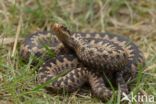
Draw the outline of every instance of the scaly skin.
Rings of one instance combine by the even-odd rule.
[[[105,71],[108,70],[115,70],[120,71],[118,70],[123,70],[123,69],[127,63],[128,58],[128,54],[127,53],[122,47],[115,43],[105,39],[92,39],[88,38],[86,39],[84,38],[79,34],[72,35],[68,29],[62,25],[56,24],[54,24],[53,29],[53,30],[56,34],[56,35],[60,41],[61,41],[67,46],[71,49],[75,51],[76,54],[80,60],[81,61],[88,67],[93,68],[95,68],[95,70]],[[89,41],[87,40],[93,40],[95,41],[94,44],[89,44]]]
[[[60,73],[64,71],[68,71],[67,72],[53,83],[49,85],[46,86],[49,87],[53,90],[59,90],[63,89],[69,92],[72,92],[76,90],[81,87],[84,83],[88,82],[91,86],[94,95],[103,100],[108,100],[112,95],[112,91],[105,86],[106,82],[105,78],[103,76],[100,71],[93,68],[88,67],[84,67],[84,63],[78,60],[77,57],[73,51],[69,51],[68,49],[69,47],[65,44],[63,45],[58,39],[53,32],[39,32],[35,34],[34,34],[26,39],[22,46],[21,50],[21,54],[26,61],[31,53],[33,53],[38,57],[45,52],[44,47],[44,45],[51,48],[56,54],[56,58],[50,60],[45,62],[45,63],[39,70],[37,78],[39,83],[44,83],[48,80],[56,76]],[[120,47],[120,49],[128,55],[127,62],[124,63],[125,68],[121,70],[118,66],[117,69],[108,69],[105,73],[110,80],[111,80],[113,84],[115,82],[120,88],[122,92],[128,92],[128,90],[126,82],[127,80],[135,78],[137,74],[137,66],[140,64],[144,64],[144,60],[143,56],[141,52],[136,45],[127,38],[123,36],[111,34],[112,33],[71,33],[73,37],[75,34],[75,37],[81,35],[81,38],[85,38],[88,43],[88,44],[93,45],[97,44],[102,40],[106,40],[105,43],[107,42],[111,45],[116,45],[114,46]],[[116,67],[111,65],[110,64],[111,68],[112,68]],[[60,57],[60,54],[67,54],[65,55],[61,55]],[[116,70],[120,70],[118,71],[116,73]],[[103,41],[102,44],[104,43]],[[107,54],[110,55],[112,54]],[[71,61],[74,60],[76,61]]]
[[[73,35],[67,28],[62,25],[58,24],[54,24],[52,28],[58,38],[64,45],[73,50],[74,50],[80,61],[82,61],[83,64],[90,68],[94,68],[92,69],[97,70],[100,72],[103,72],[110,75],[111,76],[115,75],[116,82],[117,84],[120,88],[122,92],[128,93],[128,88],[126,83],[123,77],[124,77],[124,72],[130,71],[129,70],[129,68],[127,66],[131,65],[132,71],[133,76],[137,75],[135,74],[137,73],[133,71],[135,70],[136,71],[136,69],[139,62],[142,64],[143,62],[143,57],[137,47],[131,42],[131,43],[129,46],[130,41],[121,42],[119,41],[117,36],[115,36],[112,40],[106,39],[108,36],[106,35],[105,40],[103,37],[102,39],[98,38],[91,39],[87,38],[82,38],[84,37],[80,35],[82,34],[77,34]],[[136,60],[134,56],[134,51],[135,50],[129,49],[133,47],[130,45],[133,45],[134,49],[136,49],[140,56],[136,57],[139,58]],[[94,41],[93,44],[88,41],[88,39]],[[101,33],[98,33],[94,36],[99,37],[100,37],[99,34]],[[137,63],[132,63],[135,62]]]
[[[39,70],[39,73],[37,77],[38,81],[40,84],[45,83],[58,75],[63,72],[66,72],[64,76],[62,76],[57,79],[52,83],[46,86],[47,88],[52,90],[58,92],[56,91],[61,91],[63,90],[68,92],[72,92],[75,91],[81,87],[85,83],[89,82],[90,85],[92,89],[94,95],[98,97],[104,101],[108,100],[112,95],[112,91],[105,86],[105,82],[103,78],[99,73],[85,67],[79,62],[76,56],[72,55],[68,54],[70,55],[60,55],[55,58],[52,59],[47,61]]]

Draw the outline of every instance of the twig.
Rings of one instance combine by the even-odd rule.
[[[14,57],[17,44],[17,43],[19,36],[21,28],[22,22],[22,17],[21,15],[19,20],[17,29],[16,34],[14,45],[12,53],[12,55],[10,56]]]
[[[11,37],[7,37],[9,38],[0,38],[0,45],[6,45],[11,44],[15,42],[15,38]],[[23,40],[23,38],[18,38],[18,42]]]

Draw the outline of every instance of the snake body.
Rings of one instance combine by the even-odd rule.
[[[45,86],[57,91],[64,90],[69,92],[73,92],[79,88],[85,83],[89,83],[91,87],[93,94],[103,100],[108,100],[112,95],[112,91],[106,87],[106,76],[114,83],[120,87],[122,92],[128,93],[128,87],[126,83],[127,80],[133,79],[137,76],[138,65],[144,65],[144,58],[142,53],[136,45],[126,37],[120,35],[116,35],[111,33],[87,33],[77,32],[71,33],[64,27],[60,26],[61,27],[56,26],[53,30],[55,32],[39,32],[35,33],[26,39],[22,45],[21,50],[21,55],[26,61],[28,57],[32,53],[38,57],[40,57],[46,51],[45,46],[52,50],[56,53],[56,57],[48,60],[46,59],[45,63],[39,68],[37,79],[40,84],[44,83],[53,78],[64,71],[67,72],[52,83]],[[71,39],[64,37],[66,34],[70,33],[70,37]],[[58,35],[63,36],[61,39]],[[105,76],[102,74],[104,73],[107,75]]]

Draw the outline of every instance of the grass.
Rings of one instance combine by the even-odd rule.
[[[28,36],[28,34],[32,33],[38,30],[50,30],[50,25],[57,22],[62,23],[69,27],[73,31],[93,32],[94,31],[99,32],[106,31],[110,31],[119,34],[123,34],[129,37],[140,47],[144,54],[146,59],[146,68],[143,70],[144,76],[140,78],[139,76],[139,81],[134,88],[133,92],[142,92],[143,94],[152,95],[156,96],[156,45],[156,4],[156,0],[132,0],[134,1],[126,0],[99,0],[95,1],[91,0],[86,1],[82,0],[77,1],[71,0],[66,1],[64,0],[59,1],[55,0],[48,0],[44,1],[38,0],[0,0],[0,37],[1,41],[5,38],[13,38],[18,37],[14,40],[24,37]],[[87,93],[80,95],[75,92],[71,94],[64,94],[60,95],[56,94],[46,94],[43,90],[39,88],[35,81],[36,71],[37,67],[31,68],[31,58],[28,64],[23,63],[18,53],[20,44],[13,45],[14,39],[13,39],[0,42],[0,104],[52,104],[99,104],[103,102],[95,98],[90,96],[91,94],[89,90]],[[120,102],[115,98],[109,101],[108,104],[115,104]],[[13,53],[13,48],[16,50]]]

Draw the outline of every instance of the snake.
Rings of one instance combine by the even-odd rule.
[[[133,43],[128,37],[121,35],[114,34],[109,32],[92,32],[94,33],[86,32],[72,32],[64,26],[60,24],[54,24],[51,31],[42,31],[34,33],[27,37],[21,46],[20,50],[20,54],[26,62],[32,54],[39,58],[43,56],[44,63],[38,68],[37,80],[39,84],[43,84],[59,75],[60,73],[64,74],[58,77],[55,81],[46,85],[46,88],[50,88],[50,90],[55,91],[62,91],[73,92],[82,87],[85,83],[89,84],[92,90],[93,95],[101,100],[106,101],[112,97],[113,92],[108,86],[109,80],[116,86],[120,87],[121,92],[129,93],[129,89],[127,83],[128,80],[132,80],[136,78],[140,65],[144,66],[144,62],[145,63],[143,54],[136,44]],[[47,54],[47,46],[49,51],[53,51],[55,53],[55,57],[50,57]]]

